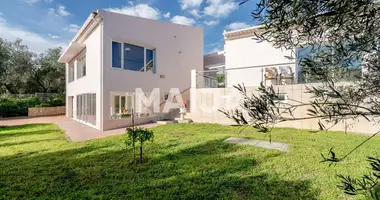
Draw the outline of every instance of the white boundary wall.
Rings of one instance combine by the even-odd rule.
[[[191,117],[194,122],[203,123],[213,123],[234,125],[235,121],[229,119],[217,109],[221,109],[225,108],[230,109],[238,107],[241,97],[237,89],[230,87],[228,88],[214,88],[192,89],[191,92]],[[368,134],[374,133],[380,130],[380,124],[377,125],[364,119],[359,120],[354,122],[348,119],[346,123],[343,122],[336,125],[330,130],[345,131],[346,124],[354,124],[346,129],[348,132],[352,132]],[[312,100],[310,94],[305,93],[306,91],[305,84],[298,84],[296,85],[289,85],[275,86],[276,91],[287,94],[289,98],[303,102],[308,102]],[[278,124],[277,127],[286,127],[302,129],[319,130],[318,119],[311,119],[309,120],[286,122]],[[299,108],[294,112],[295,117],[308,117],[307,107],[303,108]],[[247,87],[247,93],[257,93],[257,87]],[[317,84],[307,84],[309,87]]]

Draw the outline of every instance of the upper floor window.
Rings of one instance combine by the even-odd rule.
[[[73,62],[69,64],[68,71],[68,81],[69,83],[74,81],[74,62]]]
[[[86,54],[84,53],[77,61],[77,78],[80,78],[86,76]]]
[[[144,72],[152,71],[150,72],[156,73],[155,56],[155,50],[135,45],[125,43],[121,43],[113,41],[112,44],[112,68],[118,68],[128,70]]]

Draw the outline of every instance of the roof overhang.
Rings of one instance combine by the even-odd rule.
[[[84,42],[86,39],[92,32],[97,26],[102,19],[101,18],[98,14],[98,12],[92,12],[80,29],[71,42],[67,47],[61,56],[58,61],[62,63],[67,63],[71,61],[75,56],[83,50],[86,46]]]
[[[64,63],[68,63],[77,55],[86,47],[86,45],[82,43],[75,42],[71,42],[59,59],[59,62]]]
[[[248,28],[231,31],[227,32],[228,31],[224,31],[223,35],[225,40],[231,40],[243,38],[256,36],[256,34],[258,35],[264,32],[264,27],[263,25],[259,25],[259,26],[250,27]]]

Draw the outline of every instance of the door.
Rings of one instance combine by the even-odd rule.
[[[73,118],[73,99],[74,97],[73,96],[69,96],[68,99],[68,117]]]

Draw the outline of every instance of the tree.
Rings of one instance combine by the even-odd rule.
[[[261,24],[261,28],[256,34],[255,40],[270,42],[274,47],[292,50],[288,58],[293,60],[296,56],[295,47],[310,47],[308,53],[314,55],[298,60],[303,77],[311,77],[321,81],[320,86],[306,88],[308,93],[312,94],[315,99],[311,102],[299,102],[291,99],[286,103],[274,101],[280,97],[272,87],[260,86],[259,95],[247,96],[245,90],[244,85],[236,86],[243,96],[241,107],[231,111],[223,111],[227,116],[241,124],[253,126],[267,132],[276,124],[281,122],[316,118],[320,119],[319,124],[320,130],[328,129],[340,122],[349,119],[364,119],[374,123],[379,123],[380,105],[380,1],[374,0],[308,0],[304,1],[292,0],[259,0],[252,13],[253,18]],[[360,144],[353,150],[342,156],[337,155],[330,150],[329,155],[323,157],[323,161],[334,162],[342,161],[356,149],[380,132],[378,132]],[[294,111],[302,107],[308,107],[308,117],[298,118],[293,116]],[[346,85],[336,84],[348,76],[354,76],[358,80]],[[348,74],[350,72],[357,72],[354,68],[363,63],[363,72],[360,76]],[[242,5],[250,0],[244,0]]]
[[[34,75],[32,80],[40,85],[40,89],[45,93],[64,93],[65,89],[65,66],[63,63],[59,63],[58,60],[60,56],[62,51],[62,47],[58,47],[60,48],[49,49],[44,53],[39,55],[36,61],[36,66],[32,68],[31,73]]]
[[[139,143],[140,145],[139,150],[140,148],[139,163],[143,163],[143,145],[146,141],[150,141],[153,140],[154,134],[152,133],[154,132],[147,129],[142,128],[138,127],[139,128],[127,128],[127,132],[128,136],[125,142],[126,144],[132,146],[133,150],[133,163],[137,162],[136,161],[136,143]]]
[[[27,81],[30,79],[30,75],[26,72],[30,71],[30,67],[33,66],[33,58],[36,55],[28,50],[27,46],[23,45],[21,40],[19,39],[14,42],[10,42],[0,39],[0,49],[2,56],[0,78],[0,83],[8,92],[13,94],[22,93],[27,93],[30,86]]]
[[[32,94],[37,92],[46,93],[64,93],[65,89],[65,65],[57,62],[62,51],[62,47],[47,50],[46,52],[39,55],[30,51],[26,45],[22,44],[22,40],[18,39],[14,42],[7,41],[0,38],[0,93],[23,94]]]

